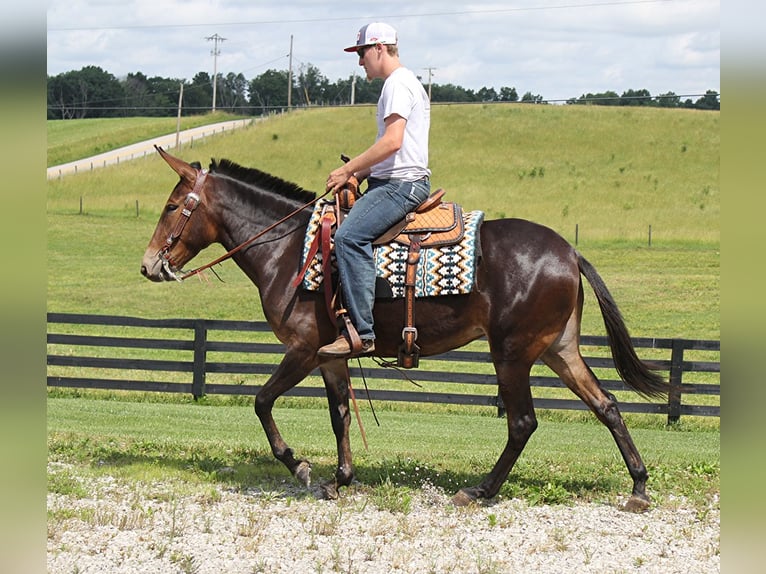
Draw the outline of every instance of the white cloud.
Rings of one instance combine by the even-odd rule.
[[[574,98],[588,91],[647,89],[654,94],[668,92],[703,93],[708,89],[720,90],[719,0],[604,1],[604,5],[585,0],[562,3],[551,0],[520,0],[514,4],[491,2],[463,5],[440,2],[361,2],[265,1],[145,0],[98,2],[52,0],[48,14],[48,73],[52,75],[94,64],[120,77],[137,70],[152,76],[190,79],[200,71],[213,72],[212,43],[204,39],[216,33],[227,39],[219,47],[218,72],[243,73],[249,80],[270,68],[287,70],[291,35],[293,36],[293,69],[311,62],[332,82],[358,72],[357,59],[341,50],[353,41],[358,27],[372,19],[387,20],[398,29],[403,63],[422,76],[429,67],[434,69],[434,83],[452,83],[471,89],[510,86],[554,99]]]

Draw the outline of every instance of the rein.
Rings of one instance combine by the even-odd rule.
[[[187,195],[182,213],[182,219],[177,223],[176,227],[167,240],[159,255],[167,272],[180,282],[216,265],[229,258],[270,231],[329,194],[331,190],[326,191],[311,201],[301,206],[221,256],[214,260],[193,270],[186,272],[179,276],[170,270],[170,260],[167,255],[173,245],[178,239],[193,211],[201,203],[199,192],[207,176],[207,170],[199,170],[192,191]]]

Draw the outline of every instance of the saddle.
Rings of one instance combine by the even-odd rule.
[[[461,206],[455,203],[442,201],[446,191],[440,188],[434,192],[414,210],[374,241],[374,246],[395,242],[408,246],[405,275],[404,292],[405,305],[404,324],[397,362],[398,366],[404,368],[416,368],[419,363],[419,347],[416,343],[418,332],[414,324],[414,305],[416,281],[416,271],[421,248],[446,246],[458,243],[462,240],[465,232],[464,220]],[[355,202],[357,195],[353,190],[344,189],[335,195],[335,202],[323,205],[319,230],[310,248],[305,267],[301,271],[295,281],[297,287],[309,263],[320,248],[322,255],[323,277],[326,308],[332,320],[343,320],[351,340],[352,350],[358,345],[361,349],[361,342],[345,310],[340,303],[339,292],[334,295],[330,278],[332,274],[331,265],[332,237]]]

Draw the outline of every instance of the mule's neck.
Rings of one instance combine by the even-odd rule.
[[[224,178],[217,178],[215,192],[217,217],[219,221],[219,241],[228,252],[248,243],[232,257],[237,264],[260,289],[273,284],[272,276],[289,274],[289,270],[299,267],[306,228],[311,215],[312,206],[305,206],[315,197],[305,192],[302,197],[286,196],[274,191]]]

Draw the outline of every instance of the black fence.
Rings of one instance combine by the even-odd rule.
[[[280,360],[284,349],[265,322],[195,319],[151,319],[100,315],[47,313],[47,386],[55,387],[191,393],[196,399],[207,394],[255,395],[264,383]],[[616,396],[622,412],[651,413],[667,416],[668,423],[677,422],[684,415],[720,417],[720,342],[707,340],[634,338],[633,342],[640,356],[659,366],[667,375],[672,388],[667,403],[649,402],[636,395],[618,378],[604,337],[584,336],[582,342],[586,362],[596,373],[605,389]],[[356,394],[374,401],[397,401],[474,405],[496,408],[500,416],[505,411],[496,391],[496,381],[486,342],[479,341],[463,348],[440,355],[421,359],[420,368],[402,373],[394,369],[383,367],[369,359],[351,363],[352,379],[356,388],[364,375],[366,390]],[[570,393],[556,375],[542,365],[535,365],[531,379],[535,408],[585,410],[585,404]],[[325,397],[324,388],[317,370],[303,383],[284,395],[295,397]]]

